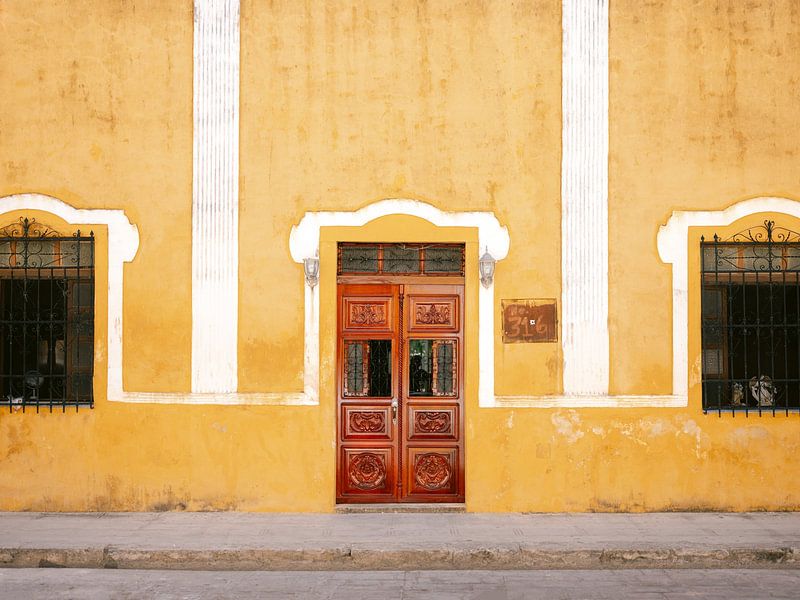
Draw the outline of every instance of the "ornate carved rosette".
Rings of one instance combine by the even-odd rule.
[[[445,487],[449,482],[451,475],[451,468],[448,460],[445,455],[434,453],[426,453],[417,455],[414,466],[415,481],[422,487],[429,490],[437,490]]]
[[[375,304],[362,304],[354,303],[350,305],[350,320],[353,324],[362,325],[376,325],[385,323],[386,317],[383,305]]]
[[[417,304],[416,320],[418,324],[433,325],[447,325],[451,323],[450,305],[446,304]]]
[[[349,479],[353,486],[365,491],[377,489],[382,486],[386,478],[386,470],[383,458],[380,455],[372,453],[362,453],[353,456],[350,462],[348,472]]]
[[[349,414],[350,427],[351,431],[359,433],[371,433],[384,431],[385,425],[385,417],[383,412],[373,411],[354,411]]]
[[[415,413],[415,423],[417,431],[425,433],[441,433],[449,431],[451,424],[450,413],[445,411],[419,411]]]

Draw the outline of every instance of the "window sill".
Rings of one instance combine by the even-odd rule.
[[[123,392],[121,397],[110,397],[109,401],[134,403],[169,404],[222,405],[263,405],[286,406],[315,406],[319,404],[317,399],[306,393],[201,393],[158,393],[136,392]]]
[[[617,396],[603,395],[594,396],[582,395],[556,395],[552,396],[496,396],[492,404],[481,403],[481,407],[492,408],[642,408],[646,407],[667,408],[683,408],[688,406],[687,396],[674,395],[621,395]]]

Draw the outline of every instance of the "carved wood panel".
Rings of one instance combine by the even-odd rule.
[[[409,316],[409,332],[421,331],[454,332],[458,331],[459,325],[459,309],[458,296],[420,296],[411,297]]]
[[[442,440],[456,440],[459,428],[458,417],[458,405],[449,406],[417,403],[411,403],[409,407],[409,440],[437,439]]]
[[[407,455],[409,467],[407,478],[408,486],[411,494],[424,495],[454,495],[458,489],[459,481],[458,448],[444,447],[442,448],[410,448]]]
[[[341,418],[342,436],[344,440],[374,439],[391,440],[391,415],[389,406],[377,407],[373,405],[368,406],[347,404],[342,406]]]
[[[393,325],[392,298],[345,298],[343,305],[343,315],[344,331],[390,331]]]
[[[395,476],[393,471],[392,448],[346,448],[343,452],[340,474],[342,491],[346,494],[393,494],[395,485]]]

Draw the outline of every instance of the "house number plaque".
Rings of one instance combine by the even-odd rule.
[[[520,299],[518,300],[501,300],[503,320],[503,343],[528,343],[557,342],[557,336],[556,299]]]

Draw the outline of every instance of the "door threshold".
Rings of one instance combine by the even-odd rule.
[[[465,503],[354,503],[352,504],[337,504],[335,507],[335,513],[447,513],[461,513],[465,512]]]

